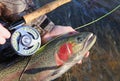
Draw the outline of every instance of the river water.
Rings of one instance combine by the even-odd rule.
[[[118,10],[101,20],[97,22],[85,27],[78,30],[78,31],[83,32],[87,32],[85,31],[93,32],[96,36],[97,34],[97,41],[93,48],[90,51],[90,56],[86,59],[84,61],[81,65],[77,65],[70,69],[69,71],[59,78],[54,81],[120,81],[120,9],[118,9]],[[52,12],[46,15],[57,25],[68,25],[73,27],[74,28],[78,27],[94,20],[102,16],[110,11],[120,4],[120,0],[71,0],[73,1],[59,8],[58,8]],[[41,4],[42,5],[53,0],[39,0]]]

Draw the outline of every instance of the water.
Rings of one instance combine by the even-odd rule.
[[[79,32],[83,32],[87,31],[92,32],[96,35],[97,35],[97,41],[94,47],[90,50],[90,54],[89,58],[85,60],[82,65],[77,65],[75,66],[62,76],[54,81],[120,81],[120,40],[120,17],[120,9],[118,9],[118,10],[105,18],[93,24],[81,29],[79,29]],[[48,14],[47,14],[50,19],[57,25],[68,25],[73,27],[74,28],[83,25],[96,19],[107,13],[120,4],[120,0],[72,0],[72,2],[63,6]],[[44,4],[49,1],[45,0],[45,1],[39,0]]]

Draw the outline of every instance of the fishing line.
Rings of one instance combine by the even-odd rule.
[[[114,12],[118,9],[120,8],[120,4],[112,10],[106,14],[90,22],[79,27],[73,29],[77,30],[81,28],[83,28],[97,22],[102,19],[106,17]],[[44,45],[40,48],[40,50],[50,43],[52,41],[57,38],[61,36],[62,35],[58,36],[53,39],[49,41]]]
[[[112,10],[106,14],[90,22],[79,27],[75,28],[75,30],[77,30],[81,28],[83,28],[97,22],[100,20],[101,20],[114,12],[118,9],[120,8],[120,4]]]
[[[116,11],[116,10],[120,8],[120,4],[112,10],[106,14],[100,17],[99,18],[92,21],[79,27],[75,28],[75,30],[77,30],[81,28],[83,28],[92,24],[106,17]],[[37,51],[39,52],[41,50],[52,41],[57,38],[61,36],[62,35],[58,36],[51,40],[46,43],[45,45],[41,46],[41,48]]]

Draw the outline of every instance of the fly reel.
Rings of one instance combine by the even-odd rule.
[[[29,26],[23,26],[21,27],[20,27],[14,31],[11,37],[11,44],[13,48],[17,53],[18,55],[23,56],[28,56],[33,54],[38,50],[41,45],[41,39],[40,34],[36,29]]]

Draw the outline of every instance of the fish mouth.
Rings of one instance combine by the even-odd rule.
[[[95,35],[92,33],[91,32],[85,42],[84,47],[85,48],[89,48],[87,47],[91,48],[95,42],[96,40],[96,35]]]

